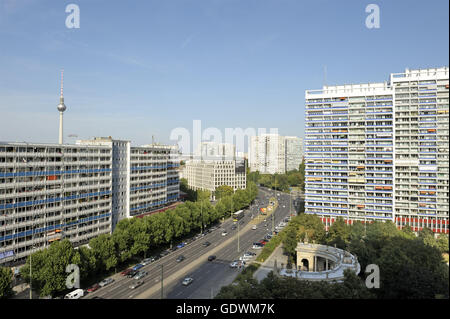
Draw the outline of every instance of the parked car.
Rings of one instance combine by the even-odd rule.
[[[183,280],[182,285],[187,286],[192,283],[194,279],[191,277],[187,277]]]
[[[99,289],[100,287],[100,285],[99,284],[95,284],[93,285],[87,289],[87,292],[93,292]]]
[[[204,247],[208,247],[211,243],[207,241],[202,244]]]
[[[169,252],[168,251],[164,251],[160,253],[160,257],[163,257],[169,254]]]
[[[146,271],[139,271],[134,277],[134,279],[139,280],[146,276],[149,273]]]
[[[141,264],[145,266],[146,265],[147,265],[155,261],[155,258],[153,257],[149,257],[151,258],[147,258],[142,261]]]
[[[179,249],[184,247],[185,245],[185,243],[181,243],[177,245],[178,250]]]
[[[105,279],[98,284],[100,285],[98,286],[103,287],[110,284],[114,282],[115,280],[111,278],[106,278],[108,279]]]
[[[222,233],[222,236],[226,236],[228,234],[227,231],[224,230]]]
[[[177,250],[179,248],[176,246],[174,246],[170,249],[172,252]]]
[[[233,230],[234,230],[238,227],[235,225],[234,225],[230,228]]]
[[[176,261],[179,262],[181,262],[186,258],[182,255],[181,255],[177,257]]]
[[[252,247],[254,249],[262,249],[263,247],[264,246],[260,243],[254,243]]]
[[[129,268],[121,272],[122,277],[123,276],[127,276],[132,270],[133,269]]]
[[[208,261],[214,261],[216,258],[216,256],[214,255],[212,255],[208,257]]]
[[[143,284],[145,282],[138,280],[140,281],[138,281],[134,283],[129,286],[130,289],[135,289]]]
[[[252,228],[252,230],[256,230],[257,229],[257,225],[253,225]]]
[[[143,267],[143,265],[142,264],[138,264],[136,265],[131,269],[136,271]]]
[[[127,275],[128,278],[133,278],[138,272],[138,270],[131,270]]]
[[[232,268],[237,268],[238,266],[238,261],[236,260],[234,261],[230,264],[231,269]]]

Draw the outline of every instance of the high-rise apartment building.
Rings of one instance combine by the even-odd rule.
[[[437,233],[448,233],[449,207],[448,196],[449,190],[448,155],[449,68],[444,67],[424,70],[407,70],[403,73],[391,74],[389,82],[335,86],[324,86],[322,90],[306,91],[305,158],[306,165],[305,212],[319,215],[328,228],[339,215],[350,223],[355,220],[367,221],[376,220],[392,220],[399,228],[410,226],[415,232],[427,226]]]
[[[284,137],[285,143],[285,164],[286,172],[299,169],[299,165],[302,163],[303,157],[303,138],[299,137],[291,136]]]
[[[201,142],[198,146],[194,156],[196,159],[211,160],[221,159],[224,160],[231,160],[235,159],[236,155],[236,149],[235,145],[231,144],[224,143],[208,142]]]
[[[257,136],[251,136],[250,140],[249,155],[249,167],[252,172],[258,171],[263,174],[284,174],[286,170],[285,138],[277,134],[264,134]]]

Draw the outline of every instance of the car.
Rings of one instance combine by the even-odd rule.
[[[138,270],[144,266],[145,265],[139,264],[136,265],[131,269],[137,271]]]
[[[144,282],[140,280],[134,283],[129,286],[130,289],[135,289],[140,286],[144,283]]]
[[[222,236],[226,236],[228,233],[225,231],[223,231],[222,234]]]
[[[181,255],[177,257],[176,261],[179,262],[181,262],[186,258],[182,255]]]
[[[208,261],[214,261],[216,258],[216,256],[214,255],[212,255],[208,257]]]
[[[268,241],[269,240],[273,237],[271,235],[267,235],[263,238]]]
[[[263,247],[263,245],[259,243],[254,243],[252,247],[254,249],[262,249]]]
[[[178,250],[179,249],[184,247],[185,245],[185,243],[179,243],[181,244],[177,245]]]
[[[144,265],[144,266],[149,264],[155,261],[155,258],[153,257],[149,257],[151,258],[147,258],[143,260],[142,260],[141,264]]]
[[[187,286],[192,283],[194,279],[191,277],[187,277],[183,280],[182,285]]]
[[[259,241],[260,244],[264,246],[267,242],[263,240]]]
[[[139,271],[134,277],[134,279],[139,280],[146,276],[149,273],[146,271]]]
[[[133,269],[129,268],[121,272],[122,277],[123,276],[127,276],[132,270]]]
[[[131,270],[126,276],[129,278],[133,278],[138,272],[138,270]]]
[[[246,253],[245,251],[245,255],[256,256],[256,253],[247,251]]]
[[[103,280],[99,283],[100,288],[101,287],[103,287],[110,284],[114,282],[115,280],[111,278],[108,278]]]
[[[207,246],[211,245],[211,243],[207,241],[202,244],[204,247],[209,247]]]
[[[237,268],[238,266],[238,261],[237,260],[233,261],[231,264],[230,262],[230,267],[233,268]]]
[[[253,225],[252,228],[252,230],[256,230],[257,229],[257,225]]]
[[[174,246],[170,249],[172,252],[177,250],[179,248],[176,246]]]
[[[238,226],[234,225],[231,227],[231,230],[235,230],[237,227]]]
[[[164,251],[160,253],[160,257],[163,257],[169,254],[169,252],[165,251]]]
[[[87,292],[93,292],[99,289],[100,287],[100,285],[99,284],[95,284],[93,285],[87,289]]]

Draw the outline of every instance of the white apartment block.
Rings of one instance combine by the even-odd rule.
[[[449,209],[448,197],[449,193],[448,155],[449,145],[448,117],[449,107],[449,67],[422,70],[407,70],[403,73],[391,74],[389,82],[335,86],[324,86],[322,90],[306,91],[305,158],[306,165],[305,212],[319,215],[327,228],[341,215],[350,225],[353,221],[390,220],[400,228],[410,226],[415,232],[427,226],[437,233],[448,233]]]
[[[299,169],[299,165],[302,163],[303,157],[303,138],[299,137],[291,136],[285,136],[285,164],[286,172]]]
[[[214,193],[217,187],[224,185],[232,187],[235,191],[238,189],[246,189],[246,168],[245,161],[241,160],[188,160],[186,163],[183,173],[183,177],[187,179],[188,185],[192,190],[206,190],[210,191],[213,198],[215,198]]]
[[[0,265],[12,265],[22,263],[30,253],[46,247],[55,241],[67,238],[77,246],[86,243],[93,237],[111,232],[112,184],[112,148],[105,146],[71,145],[28,143],[0,143]]]
[[[249,167],[251,172],[259,171],[262,174],[283,174],[286,172],[285,147],[285,138],[277,134],[263,134],[259,136],[251,136],[250,140],[249,155]]]

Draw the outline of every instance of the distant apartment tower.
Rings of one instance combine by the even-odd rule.
[[[277,134],[263,134],[259,136],[251,136],[250,140],[249,155],[249,167],[251,172],[258,171],[263,174],[284,174],[286,171],[285,148],[285,138]]]
[[[301,163],[303,159],[303,138],[299,137],[291,136],[285,136],[285,164],[286,172],[294,170],[298,170]]]
[[[184,168],[183,177],[187,179],[188,185],[192,190],[206,190],[210,191],[213,198],[217,187],[224,185],[231,186],[234,190],[246,188],[246,165],[245,160],[187,160]]]
[[[110,146],[102,146],[1,142],[0,147],[0,265],[15,265],[23,262],[30,253],[46,247],[53,242],[64,238],[68,239],[75,245],[85,244],[93,237],[111,232],[112,186],[112,154]]]
[[[214,159],[231,160],[235,159],[236,155],[236,150],[235,145],[231,144],[224,143],[208,142],[201,142],[198,146],[197,150],[195,153],[195,158],[197,159],[210,160]]]
[[[389,82],[335,86],[324,86],[322,90],[306,91],[305,159],[306,165],[305,212],[319,215],[328,228],[339,215],[350,224],[354,221],[392,220],[399,228],[410,226],[416,232],[427,226],[437,233],[448,233],[449,211],[448,193],[449,189],[448,159],[449,141],[448,121],[449,103],[449,67],[422,70],[407,70],[403,73],[391,74]]]

